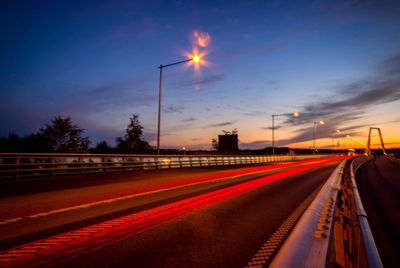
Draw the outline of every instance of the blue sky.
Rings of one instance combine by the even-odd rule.
[[[277,118],[276,144],[303,147],[311,146],[313,121],[324,120],[326,125],[318,127],[318,146],[328,146],[335,130],[340,129],[358,139],[364,140],[369,126],[381,127],[386,138],[395,145],[399,145],[400,115],[400,2],[396,1],[95,1],[3,1],[0,5],[0,31],[2,38],[0,45],[0,135],[7,135],[10,131],[25,135],[36,131],[57,115],[69,116],[95,141],[106,140],[113,144],[116,137],[123,135],[130,114],[137,113],[144,127],[146,139],[154,146],[157,120],[158,66],[185,59],[185,51],[193,50],[193,32],[207,33],[211,38],[210,44],[200,50],[208,54],[204,58],[208,64],[196,72],[192,66],[183,64],[165,69],[161,147],[186,147],[190,149],[210,149],[211,140],[224,130],[238,129],[241,148],[261,148],[271,145],[271,114],[301,112],[300,118],[282,117]]]

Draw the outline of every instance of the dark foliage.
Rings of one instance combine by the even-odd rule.
[[[126,129],[126,133],[123,137],[119,137],[116,139],[117,145],[117,149],[122,153],[144,153],[148,152],[152,149],[148,142],[143,139],[143,128],[139,120],[139,115],[133,114],[129,119],[130,121]]]
[[[61,116],[57,116],[52,121],[50,125],[46,125],[45,127],[40,129],[39,135],[43,137],[45,141],[47,146],[51,148],[52,151],[59,152],[67,153],[76,152],[86,152],[90,144],[89,137],[82,137],[84,130],[80,128],[76,125],[73,125],[71,120],[69,117],[63,118]]]

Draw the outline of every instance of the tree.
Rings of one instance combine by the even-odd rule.
[[[95,148],[91,149],[91,152],[98,153],[106,154],[108,153],[112,153],[112,152],[114,148],[107,143],[108,142],[104,140],[97,143]]]
[[[130,122],[126,130],[126,134],[122,137],[118,137],[116,140],[117,144],[117,148],[121,151],[126,153],[139,152],[143,152],[150,151],[151,147],[148,142],[142,139],[143,133],[143,128],[139,120],[139,115],[134,114],[129,118]]]
[[[211,144],[211,145],[214,150],[218,150],[218,141],[216,139],[212,139]]]
[[[46,144],[44,139],[41,135],[33,133],[27,136],[20,136],[14,133],[10,133],[7,137],[0,137],[0,151],[3,152],[48,152],[52,150]]]
[[[53,151],[58,152],[83,152],[87,151],[90,143],[89,137],[82,137],[84,130],[80,128],[76,125],[73,125],[71,120],[69,117],[63,118],[60,116],[56,116],[52,121],[50,125],[47,125],[39,130],[39,134],[44,138],[47,144]]]

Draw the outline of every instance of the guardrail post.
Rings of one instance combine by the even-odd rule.
[[[56,169],[55,162],[55,158],[53,157],[51,157],[51,174],[53,179],[55,176],[55,167]]]
[[[20,157],[18,156],[16,159],[16,170],[15,179],[18,180],[19,178],[20,161]]]
[[[79,172],[81,176],[84,172],[83,173],[82,158],[80,157],[78,157],[79,168]]]

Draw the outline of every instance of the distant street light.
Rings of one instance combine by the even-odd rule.
[[[274,129],[275,131],[274,123],[275,117],[280,116],[286,116],[291,115],[287,113],[284,114],[272,114],[272,155],[276,154],[275,153],[274,135]],[[295,117],[298,117],[300,114],[297,112],[293,112],[295,113],[290,114]]]
[[[158,68],[160,69],[159,88],[158,110],[158,116],[157,135],[157,155],[161,154],[160,153],[160,134],[161,116],[161,112],[162,92],[162,72],[163,68],[172,66],[192,61],[196,64],[200,64],[202,59],[200,55],[195,54],[192,57],[185,60],[180,61],[165,65],[161,64]]]
[[[323,125],[325,124],[324,121],[320,120],[319,122],[315,121],[314,120],[313,135],[313,154],[315,154],[316,148],[315,144],[316,136],[316,130],[318,123],[319,125]]]

